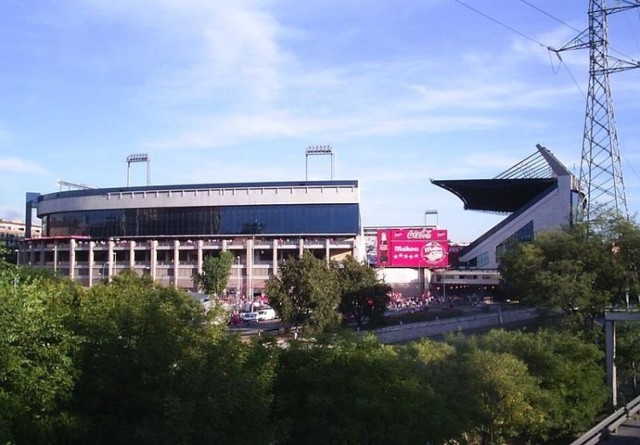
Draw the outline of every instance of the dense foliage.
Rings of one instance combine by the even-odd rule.
[[[538,233],[532,242],[517,245],[514,250],[505,254],[501,260],[501,273],[502,287],[507,297],[533,305],[561,309],[574,323],[576,328],[590,331],[596,327],[595,322],[606,310],[617,307],[623,307],[630,298],[632,303],[638,303],[639,287],[637,272],[638,255],[640,251],[640,228],[634,223],[617,219],[612,225],[600,230],[594,230],[592,226],[577,224],[568,229]]]
[[[217,308],[205,313],[198,302],[182,291],[157,285],[129,271],[87,290],[67,280],[0,262],[0,443],[31,444],[175,444],[282,444],[299,443],[384,444],[507,443],[517,437],[521,443],[559,443],[592,422],[603,403],[601,352],[575,334],[547,332],[527,333],[498,331],[482,337],[469,338],[455,337],[442,342],[424,341],[392,347],[380,344],[374,336],[322,335],[297,339],[284,348],[271,338],[244,342],[217,323]],[[297,291],[288,296],[304,295],[314,303],[331,284],[338,289],[325,311],[339,307],[343,289],[357,289],[340,281],[340,272],[309,255],[301,264],[311,281],[290,281]],[[313,326],[312,314],[324,314],[324,308],[309,313],[304,307],[291,307]],[[344,269],[369,285],[367,276],[355,264]]]
[[[503,291],[509,298],[539,307],[545,307],[552,310],[559,309],[563,312],[569,329],[599,344],[604,350],[603,321],[605,312],[619,310],[633,310],[640,305],[640,284],[638,280],[638,269],[640,258],[640,227],[633,221],[613,218],[588,224],[576,224],[568,229],[538,233],[532,242],[517,245],[514,250],[505,254],[501,261],[501,275]],[[616,323],[617,351],[616,365],[621,382],[631,382],[637,393],[638,357],[640,353],[640,326],[636,323]]]
[[[314,333],[331,330],[339,325],[342,318],[353,319],[360,329],[366,321],[373,327],[381,325],[389,299],[390,287],[376,276],[374,269],[350,256],[341,261],[325,261],[315,257],[308,251],[302,258],[292,257],[281,263],[277,274],[267,281],[265,291],[269,297],[270,303],[277,311],[284,323],[299,326],[304,326],[308,332]]]
[[[330,330],[340,324],[340,317],[337,310],[340,300],[340,295],[337,272],[324,261],[315,257],[309,251],[301,257],[291,257],[280,264],[278,274],[270,278],[265,285],[265,292],[269,297],[269,301],[281,318],[284,323],[299,326],[304,326],[307,332],[319,332]]]
[[[202,272],[198,273],[194,273],[192,277],[195,284],[201,288],[205,294],[215,296],[221,294],[227,287],[231,273],[231,269],[234,259],[234,255],[228,251],[223,251],[217,256],[208,256],[203,260]]]
[[[374,270],[366,264],[359,262],[349,255],[344,261],[332,263],[337,272],[341,298],[338,310],[346,317],[355,319],[358,329],[362,327],[366,318],[373,327],[383,324],[384,316],[390,297],[391,287],[378,279]]]

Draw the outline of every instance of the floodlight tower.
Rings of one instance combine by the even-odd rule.
[[[314,155],[331,155],[331,180],[333,180],[335,174],[334,149],[329,145],[325,145],[323,146],[309,146],[305,151],[305,181],[308,181],[308,157]]]
[[[147,185],[150,185],[150,156],[144,152],[140,154],[134,154],[127,156],[126,160],[128,165],[127,166],[127,187],[131,186],[130,185],[130,167],[131,163],[143,162],[147,162]]]
[[[590,0],[588,13],[589,21],[588,29],[561,48],[556,53],[564,50],[589,48],[589,77],[580,173],[580,186],[584,199],[577,211],[577,220],[588,222],[596,220],[600,216],[613,215],[627,218],[628,214],[612,97],[608,74],[640,67],[637,61],[626,61],[608,55],[608,34],[607,15],[640,7],[639,1],[617,0],[615,6],[607,8],[607,0]]]

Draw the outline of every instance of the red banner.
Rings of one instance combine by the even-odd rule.
[[[448,257],[449,249],[447,229],[416,228],[406,229],[378,229],[377,234],[377,267],[386,267],[443,268],[449,265]]]

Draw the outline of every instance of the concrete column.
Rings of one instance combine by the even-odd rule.
[[[279,240],[275,239],[272,242],[272,265],[273,275],[277,275],[278,271],[278,241]]]
[[[95,263],[94,253],[95,243],[94,241],[90,241],[89,244],[88,260],[89,274],[89,281],[88,283],[89,287],[93,286],[94,267]]]
[[[198,274],[202,274],[203,266],[203,246],[204,242],[201,239],[197,241],[197,270]]]
[[[247,259],[246,263],[247,271],[247,278],[248,282],[247,295],[249,301],[253,301],[253,291],[254,257],[254,240],[249,238],[246,242],[246,253]]]
[[[129,242],[129,268],[133,270],[134,270],[135,266],[135,253],[136,241],[132,240],[130,241]]]
[[[54,272],[57,272],[58,260],[58,242],[54,242],[54,247],[53,251],[54,255],[53,262],[53,268]]]
[[[157,272],[157,248],[158,242],[157,240],[154,240],[150,241],[150,274],[154,282],[156,280]]]
[[[325,240],[325,252],[326,264],[328,265],[330,261],[330,240],[331,239],[327,238]]]
[[[108,267],[108,281],[111,282],[114,274],[114,244],[115,244],[113,240],[109,240],[108,243],[108,257],[107,261]]]
[[[611,401],[613,408],[617,407],[617,381],[615,361],[615,346],[616,342],[615,329],[615,322],[611,320],[605,320],[606,354],[607,384],[611,390]]]
[[[75,278],[76,260],[76,241],[75,239],[71,239],[69,245],[69,278],[72,280],[76,279]]]
[[[174,240],[173,257],[173,265],[174,283],[174,287],[178,289],[179,273],[179,248],[180,244],[179,240]]]

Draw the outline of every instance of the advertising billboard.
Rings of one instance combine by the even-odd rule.
[[[382,229],[377,229],[377,267],[441,268],[448,267],[449,263],[448,259],[449,253],[448,234],[446,229],[426,228]]]

